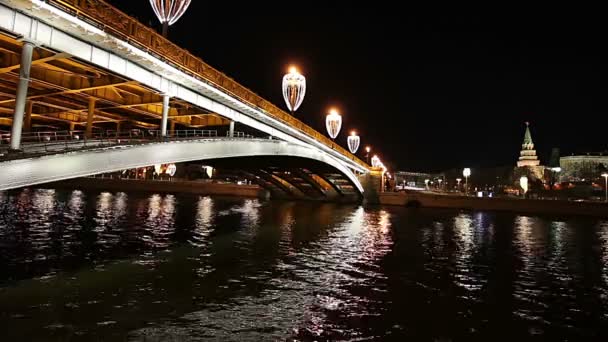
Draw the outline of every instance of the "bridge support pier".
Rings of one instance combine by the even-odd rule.
[[[96,98],[90,97],[89,100],[88,109],[88,113],[86,126],[85,135],[88,139],[92,138],[93,134],[92,135],[93,121],[96,102]]]
[[[170,96],[166,94],[163,97],[162,117],[161,124],[161,136],[166,138],[167,134],[167,126],[168,120],[169,106],[169,102]]]
[[[15,102],[15,108],[12,125],[11,134],[11,149],[16,151],[20,149],[24,118],[24,114],[29,84],[30,72],[32,60],[34,45],[31,41],[24,41],[21,57],[20,73]]]
[[[364,203],[369,204],[380,204],[380,198],[379,194],[383,192],[384,178],[384,172],[382,168],[371,168],[371,171],[358,177],[363,187],[364,191],[363,195],[364,197]]]
[[[235,121],[231,120],[233,121],[230,121],[229,133],[229,137],[233,138],[234,136],[235,125]]]

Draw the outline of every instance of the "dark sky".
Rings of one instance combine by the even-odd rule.
[[[575,152],[607,150],[608,109],[607,98],[608,84],[606,42],[608,38],[608,26],[600,11],[589,9],[585,13],[540,11],[531,13],[526,10],[511,13],[495,11],[484,14],[421,12],[384,6],[357,8],[350,3],[314,6],[299,2],[281,7],[261,4],[243,5],[228,1],[211,4],[207,1],[194,1],[185,16],[170,29],[170,38],[216,68],[280,107],[285,108],[281,93],[281,79],[290,64],[296,64],[307,79],[307,95],[296,116],[319,131],[325,132],[324,119],[330,105],[338,107],[344,118],[343,130],[338,139],[345,142],[347,132],[353,127],[360,132],[363,146],[369,144],[392,169],[428,171],[467,166],[497,166],[514,164],[518,156],[526,121],[530,121],[533,138],[542,161],[547,163],[552,146],[560,148],[563,155]],[[147,0],[114,0],[109,1],[146,24],[159,27]]]

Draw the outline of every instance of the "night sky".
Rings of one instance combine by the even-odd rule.
[[[324,133],[324,119],[329,107],[338,107],[344,119],[342,134],[338,137],[345,147],[346,133],[354,127],[362,136],[362,146],[369,145],[392,169],[430,171],[467,166],[473,167],[515,165],[527,121],[531,122],[532,135],[542,162],[547,164],[552,146],[560,148],[563,155],[579,152],[607,150],[608,108],[606,94],[608,86],[606,42],[608,30],[601,13],[590,10],[585,14],[539,12],[527,14],[490,13],[483,16],[475,14],[401,11],[395,8],[357,8],[350,5],[328,5],[304,7],[302,1],[280,8],[259,3],[243,5],[232,2],[214,3],[194,0],[187,13],[169,31],[170,38],[211,65],[282,108],[286,109],[281,93],[281,79],[290,64],[296,64],[307,79],[307,95],[295,116]],[[144,23],[160,28],[147,0],[110,0],[115,5]]]

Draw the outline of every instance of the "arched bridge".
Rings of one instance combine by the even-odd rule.
[[[35,147],[46,151],[40,155],[0,162],[0,190],[16,188],[148,166],[157,164],[180,163],[198,161],[230,170],[270,191],[274,195],[279,197],[283,196],[309,198],[338,198],[344,196],[361,196],[363,188],[354,172],[337,159],[319,150],[300,144],[276,140],[253,138],[194,137],[183,139],[164,138],[159,141],[133,141],[114,139],[112,144],[107,147],[107,140],[99,139],[89,141],[89,145],[79,149],[53,151],[53,148],[63,147],[62,141]],[[34,143],[29,150],[34,153]]]
[[[364,193],[356,174],[368,174],[371,167],[337,143],[290,115],[141,23],[102,0],[0,0],[0,170],[0,190],[7,189],[163,163],[207,161],[249,179],[277,194],[285,193],[314,198]],[[120,140],[121,132],[155,131],[156,141]],[[67,139],[57,144],[40,144],[41,132],[63,132]],[[214,130],[215,136],[180,138],[179,132]],[[108,144],[103,138],[113,137],[117,138]]]

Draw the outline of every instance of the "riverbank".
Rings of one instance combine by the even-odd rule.
[[[83,189],[105,190],[118,191],[148,191],[166,193],[187,193],[203,195],[214,195],[261,198],[268,198],[268,191],[256,185],[242,185],[227,183],[216,183],[205,181],[177,180],[152,180],[130,179],[94,178],[78,178],[54,183],[47,184],[48,187]]]
[[[602,217],[608,217],[608,203],[594,202],[579,202],[559,200],[547,200],[503,198],[483,198],[463,196],[432,194],[420,192],[386,192],[380,194],[380,203],[384,205],[394,205],[412,207],[445,208],[478,210],[510,211],[520,213],[535,214],[578,215]]]

